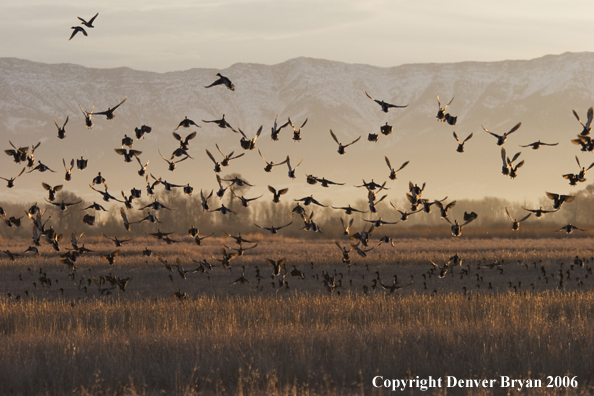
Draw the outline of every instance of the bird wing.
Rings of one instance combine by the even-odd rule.
[[[331,129],[330,128],[330,133],[333,139],[336,143],[340,145],[340,143],[335,135]]]
[[[505,134],[506,135],[508,135],[516,131],[520,128],[521,124],[521,122],[520,122],[514,126],[510,131]]]

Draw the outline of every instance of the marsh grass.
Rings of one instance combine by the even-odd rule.
[[[168,299],[136,301],[84,301],[72,307],[68,301],[2,302],[0,306],[0,333],[2,348],[0,363],[0,394],[33,395],[90,394],[248,394],[382,394],[382,390],[372,388],[371,381],[376,374],[389,378],[406,378],[453,375],[459,378],[497,378],[500,374],[516,378],[544,378],[548,375],[578,375],[579,387],[572,392],[590,390],[594,362],[594,341],[591,330],[594,325],[594,292],[570,293],[547,292],[541,293],[465,296],[452,294],[432,297],[428,295],[312,296],[199,297],[180,302]],[[447,394],[466,393],[466,390],[447,389]]]
[[[594,358],[594,291],[591,274],[594,251],[592,239],[482,239],[396,239],[395,248],[382,244],[364,259],[355,255],[350,266],[340,262],[341,254],[332,240],[305,241],[291,238],[265,238],[249,235],[259,247],[232,261],[231,270],[216,265],[210,274],[188,273],[185,281],[155,258],[140,255],[147,244],[162,258],[190,269],[196,260],[211,259],[230,238],[210,238],[201,247],[190,243],[154,245],[154,239],[138,238],[124,248],[112,267],[98,256],[116,249],[101,237],[84,240],[95,253],[80,257],[74,272],[59,262],[59,254],[45,247],[42,257],[1,258],[0,301],[0,394],[5,395],[345,395],[394,394],[371,386],[372,377],[399,378],[429,377],[494,378],[504,374],[514,378],[540,378],[544,383],[547,375],[578,376],[579,388],[522,390],[519,394],[592,394]],[[116,289],[104,296],[91,281],[87,292],[79,291],[75,284],[108,274],[133,278],[125,293]],[[280,287],[265,259],[286,257],[288,272],[294,265],[305,273],[303,281],[286,274],[291,288]],[[428,260],[444,261],[457,252],[464,263],[439,280]],[[483,395],[508,393],[508,389],[441,389],[425,393]],[[413,284],[394,293],[372,286],[373,278],[389,284],[395,274],[400,282]],[[342,281],[335,295],[328,295],[321,281],[325,272]],[[4,240],[5,250],[24,251],[27,241]],[[37,278],[43,273],[53,280],[52,287],[41,287]],[[231,285],[243,270],[251,283]],[[170,294],[180,288],[189,298],[180,302]],[[481,266],[498,260],[504,272]],[[572,266],[575,255],[584,259],[584,267]],[[263,278],[259,283],[254,275],[257,266]],[[563,274],[564,287],[559,287],[560,270]],[[417,389],[404,394],[421,394]]]

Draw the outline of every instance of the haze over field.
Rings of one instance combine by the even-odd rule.
[[[491,196],[518,201],[539,201],[546,191],[573,193],[586,186],[572,187],[560,175],[579,171],[574,155],[587,167],[594,159],[591,153],[583,153],[570,142],[582,129],[571,112],[573,108],[585,120],[587,108],[594,104],[594,53],[566,53],[526,61],[470,62],[442,64],[417,64],[386,68],[299,57],[276,65],[236,64],[220,72],[232,79],[236,87],[234,93],[222,87],[203,88],[216,79],[217,69],[196,69],[167,73],[142,72],[126,68],[97,69],[68,64],[51,65],[10,58],[0,58],[0,124],[4,149],[10,148],[8,140],[20,147],[42,142],[35,155],[58,173],[23,174],[13,190],[3,189],[3,200],[42,200],[41,180],[53,185],[64,183],[62,161],[83,156],[91,160],[85,172],[74,171],[73,179],[64,189],[95,201],[101,197],[87,187],[91,180],[101,170],[112,192],[145,187],[146,181],[137,175],[138,163],[127,164],[115,152],[125,134],[134,136],[134,128],[145,124],[153,127],[153,132],[134,144],[143,162],[151,160],[147,171],[172,183],[187,184],[209,191],[218,188],[211,160],[206,156],[205,148],[219,158],[215,143],[225,152],[247,153],[221,172],[221,176],[237,172],[254,185],[247,196],[268,195],[267,185],[290,188],[288,199],[311,195],[340,205],[366,198],[366,193],[352,187],[363,179],[384,182],[389,173],[383,157],[387,155],[396,168],[409,159],[411,163],[390,183],[389,200],[403,199],[410,180],[418,184],[427,183],[426,196],[433,199],[475,199]],[[170,134],[186,115],[203,127],[177,130],[183,137],[196,129],[197,137],[191,141],[189,153],[196,159],[180,163],[176,172],[169,172],[158,150],[168,157],[178,144]],[[501,175],[500,148],[493,137],[483,131],[481,125],[501,135],[518,122],[523,126],[508,138],[504,146],[510,156],[520,150],[525,163],[514,180]],[[241,128],[251,138],[262,124],[263,131],[254,151],[244,151],[239,145],[240,135],[200,121],[218,119],[224,114],[232,126]],[[277,143],[270,140],[270,129],[277,114],[280,123],[291,117],[299,126],[308,117],[300,142],[291,141],[292,132],[284,128]],[[87,131],[78,104],[87,110],[102,111],[119,103],[126,95],[129,99],[117,110],[113,121],[95,115],[95,126]],[[290,155],[293,165],[304,159],[295,181],[288,178],[285,164],[266,174],[258,148],[268,161],[280,162]],[[436,121],[438,92],[445,103],[456,96],[448,111],[459,117],[455,127]],[[326,189],[305,184],[305,173],[347,184]],[[377,143],[367,142],[367,133],[379,133],[379,127],[387,122],[394,126],[394,132]],[[23,167],[4,155],[0,159],[4,178],[16,175]],[[379,106],[365,96],[365,90],[376,98],[409,107],[382,113]],[[328,130],[332,129],[344,145],[362,135],[361,140],[340,156]],[[463,154],[457,153],[453,130],[462,138],[474,133]],[[58,139],[53,117],[61,123],[69,116],[65,140]],[[560,145],[535,150],[518,147],[539,140]]]

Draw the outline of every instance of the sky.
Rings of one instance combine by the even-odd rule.
[[[434,0],[417,1],[383,0],[356,1],[352,0],[207,0],[201,1],[183,0],[157,1],[140,0],[83,2],[71,0],[27,0],[16,2],[1,0],[0,8],[0,57],[14,57],[47,63],[72,63],[95,68],[112,68],[124,66],[139,70],[163,72],[201,68],[224,69],[236,63],[276,64],[301,56],[387,67],[410,63],[433,63],[537,58],[544,55],[571,52],[594,51],[594,5],[593,1],[502,0],[498,1]],[[78,16],[88,20],[98,12],[93,29],[87,29],[89,36],[76,35],[70,42],[71,26],[79,25]]]

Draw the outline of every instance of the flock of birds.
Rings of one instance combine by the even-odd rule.
[[[399,220],[388,221],[378,217],[364,219],[365,224],[360,232],[352,233],[353,213],[368,213],[372,216],[378,212],[377,205],[387,197],[387,180],[379,184],[372,179],[354,187],[365,189],[369,208],[355,208],[350,205],[330,207],[346,214],[346,218],[340,218],[344,233],[350,240],[346,245],[336,241],[342,263],[351,264],[352,253],[365,258],[374,247],[370,246],[372,233],[385,226],[407,221],[410,216],[420,213],[430,214],[434,205],[439,209],[440,217],[450,225],[451,234],[459,238],[464,228],[479,216],[474,212],[464,212],[463,219],[450,219],[449,212],[457,201],[446,202],[447,198],[431,199],[424,197],[425,183],[419,185],[410,181],[406,198],[411,207],[400,208],[390,203],[399,216]],[[128,215],[142,195],[141,189],[132,188],[129,195],[121,190],[121,198],[112,195],[101,172],[91,180],[89,187],[100,195],[105,203],[113,201],[123,205],[119,211],[124,229],[130,232],[132,225],[146,222],[153,224],[157,231],[148,234],[154,238],[168,244],[178,243],[171,232],[162,232],[159,228],[158,211],[171,209],[156,199],[155,190],[160,185],[166,191],[180,188],[186,196],[191,196],[195,190],[190,184],[182,185],[170,183],[162,177],[155,177],[148,169],[149,162],[144,163],[140,158],[143,152],[132,148],[135,143],[153,130],[150,126],[136,127],[132,137],[125,134],[119,147],[113,150],[127,163],[138,162],[138,174],[146,180],[146,196],[152,201],[136,209],[146,211],[146,216],[136,219],[129,219]],[[263,198],[264,194],[250,198],[240,195],[238,188],[251,185],[240,177],[224,179],[218,174],[233,161],[239,159],[255,148],[264,126],[251,135],[231,125],[223,115],[221,119],[201,121],[240,135],[240,146],[245,152],[237,154],[215,145],[220,157],[205,149],[206,154],[213,164],[218,191],[199,191],[204,212],[217,212],[222,216],[240,214],[221,203],[219,207],[212,207],[213,193],[221,200],[225,197],[232,196],[240,200],[242,207],[248,207],[250,202]],[[63,234],[55,230],[45,215],[46,211],[36,204],[23,211],[32,223],[32,244],[23,252],[2,251],[13,261],[26,254],[39,255],[41,242],[45,241],[61,256],[60,261],[72,271],[73,279],[79,257],[92,252],[79,243],[81,238],[72,230],[71,247],[63,254]],[[14,188],[16,180],[27,172],[56,172],[34,156],[40,144],[20,147],[9,142],[12,148],[4,150],[16,163],[25,165],[14,177],[0,177],[7,182],[7,188]],[[197,122],[185,117],[171,133],[179,146],[169,155],[159,154],[166,163],[168,171],[174,171],[179,163],[193,158],[190,152],[190,143],[197,135],[196,130],[182,137],[178,130],[202,127]],[[287,215],[301,217],[303,231],[322,232],[315,220],[313,207],[329,207],[311,196],[295,199],[296,205]],[[497,139],[497,145],[501,146],[502,174],[515,179],[524,161],[517,162],[520,151],[510,158],[503,147],[509,137],[522,126],[519,122],[507,132],[499,135],[483,127],[484,131]],[[511,230],[518,231],[521,223],[533,215],[537,217],[560,210],[563,204],[572,201],[576,196],[546,192],[547,197],[553,201],[552,209],[523,208],[529,213],[517,218],[504,209],[511,222]],[[237,248],[222,247],[218,257],[212,256],[225,268],[231,268],[231,262],[258,245],[245,246],[246,241],[240,234],[236,236],[224,233],[235,240]],[[592,107],[588,110],[585,124],[575,112],[573,113],[583,128],[572,143],[581,146],[581,151],[592,152],[594,147],[590,134],[594,111]],[[293,141],[301,141],[308,119],[296,124],[289,117],[285,123],[274,120],[270,135],[273,141],[279,141],[281,131],[288,126],[293,132]],[[127,101],[126,96],[120,102],[104,111],[96,112],[93,105],[89,112],[79,104],[86,128],[92,129],[97,116],[105,116],[107,120],[113,120],[118,109]],[[52,185],[43,182],[42,187],[47,193],[46,202],[63,212],[72,206],[81,204],[82,200],[71,202],[59,201],[57,195],[64,188],[63,184]],[[296,170],[304,159],[292,164],[289,155],[281,162],[268,161],[258,148],[258,154],[265,163],[264,172],[271,172],[275,166],[287,165],[289,179],[297,179]],[[443,107],[437,94],[438,109],[436,120],[451,126],[456,125],[458,119],[447,111],[454,98]],[[88,166],[88,159],[63,160],[66,182],[71,181],[74,167],[82,171]],[[583,167],[576,155],[579,172],[561,175],[573,186],[585,181],[586,172],[594,166]],[[461,258],[457,254],[443,265],[433,264],[442,278],[452,268],[461,265]],[[346,184],[307,174],[305,180],[307,184],[325,187]],[[256,228],[274,235],[293,224],[290,220],[285,224],[253,224]],[[217,79],[205,88],[222,87],[234,92],[235,86],[229,78],[217,72]],[[338,154],[346,156],[346,149],[360,141],[361,136],[346,144],[330,129],[330,136],[338,146]],[[20,227],[23,216],[9,215],[0,206],[0,213],[7,227]],[[269,197],[273,203],[279,203],[289,189],[268,185]],[[386,122],[378,132],[368,134],[368,141],[373,142],[392,133],[393,127]],[[365,92],[368,98],[379,105],[382,112],[387,113],[391,109],[403,109],[409,105],[396,105],[374,98]],[[396,180],[397,176],[410,162],[406,161],[396,170],[386,155],[385,162],[389,169],[388,180]],[[322,281],[325,288],[331,293],[338,287],[335,276],[325,274]],[[268,260],[275,277],[279,277],[285,260]],[[54,118],[58,139],[65,139],[68,116],[62,125]],[[197,228],[193,227],[187,231],[197,245],[212,235],[200,236]],[[99,255],[111,265],[116,264],[119,250]],[[180,263],[172,266],[160,257],[167,269],[173,271],[174,266],[183,279],[187,272]],[[453,131],[459,153],[464,153],[464,144],[473,137],[473,132],[462,141]],[[81,220],[89,227],[95,226],[96,218],[91,212],[86,212]],[[213,267],[205,258],[193,272],[209,272]],[[545,146],[555,146],[559,143],[547,143],[540,141],[520,146],[535,149]],[[113,277],[112,288],[119,286],[124,292],[129,280]],[[408,285],[400,285],[395,278],[392,284],[377,283],[392,292]],[[119,248],[131,240],[103,235]],[[557,230],[569,233],[581,229],[568,223]],[[105,207],[95,202],[84,211],[107,211]],[[384,243],[394,245],[392,237],[384,235],[378,237],[378,245]],[[102,295],[112,289],[103,287],[105,280],[96,279],[96,283]],[[92,28],[98,13],[87,22],[79,17],[83,26]],[[80,26],[75,26],[70,39],[80,32],[86,36],[87,32]],[[244,273],[233,283],[249,283]],[[179,290],[174,295],[181,299],[187,297]],[[304,276],[295,267],[293,276]],[[151,251],[147,248],[143,253],[150,257]]]

